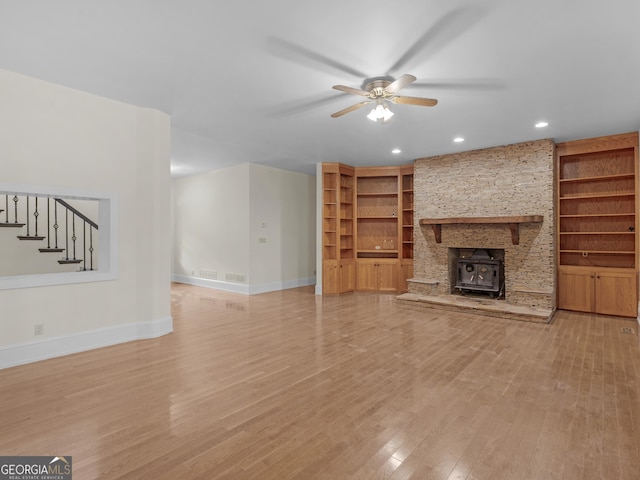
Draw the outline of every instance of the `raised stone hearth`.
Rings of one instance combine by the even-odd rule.
[[[409,294],[401,295],[398,299],[417,302],[434,308],[465,309],[484,314],[530,321],[549,322],[555,308],[555,271],[553,171],[554,143],[549,139],[416,160],[414,174],[414,218],[423,220],[416,225],[414,237],[414,279],[409,281]],[[451,285],[455,283],[450,265],[450,249],[471,249],[475,248],[504,251],[504,267],[505,271],[504,300],[453,295]],[[491,223],[485,219],[501,219]]]
[[[463,297],[459,295],[422,295],[411,293],[406,293],[396,297],[399,301],[414,302],[425,307],[480,314],[495,317],[538,323],[549,323],[553,316],[553,310],[510,304],[485,298],[467,297]]]

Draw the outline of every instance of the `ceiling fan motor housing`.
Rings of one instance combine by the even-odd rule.
[[[366,78],[362,85],[363,90],[370,92],[370,97],[374,98],[392,96],[392,95],[384,89],[389,85],[396,80],[392,77],[388,76],[383,76],[379,77]]]

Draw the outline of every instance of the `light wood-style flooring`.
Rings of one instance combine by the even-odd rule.
[[[158,339],[138,341],[0,371],[0,455],[71,455],[76,479],[248,479],[271,480],[300,479],[473,479],[477,480],[570,479],[640,479],[640,348],[635,320],[560,311],[549,326],[435,309],[396,301],[394,295],[356,294],[332,297],[317,297],[309,287],[250,297],[178,284],[173,286],[174,333]]]

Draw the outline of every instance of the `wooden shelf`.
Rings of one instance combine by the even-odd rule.
[[[600,193],[580,195],[562,196],[561,195],[560,200],[578,200],[589,199],[604,198],[627,197],[631,197],[635,196],[635,192],[617,192],[615,193]]]
[[[560,250],[560,253],[576,253],[580,254],[584,253],[591,254],[606,254],[621,255],[625,255],[634,254],[634,251],[622,251],[602,250]]]
[[[579,183],[586,182],[605,181],[621,179],[634,179],[634,172],[631,173],[626,173],[611,175],[601,176],[581,177],[560,179],[559,182],[562,183]]]
[[[358,192],[357,195],[358,197],[371,196],[375,197],[390,196],[388,197],[398,196],[398,192],[383,192],[379,193],[371,192]]]
[[[420,225],[427,225],[431,226],[434,232],[436,243],[441,243],[441,226],[444,224],[454,225],[479,224],[503,224],[508,226],[511,232],[512,244],[519,245],[519,225],[525,223],[543,223],[543,215],[525,215],[523,216],[508,216],[486,217],[458,217],[436,218],[423,218],[419,220]]]
[[[593,214],[563,214],[559,215],[559,218],[580,218],[603,217],[622,217],[635,216],[635,213],[603,213],[597,214],[599,213]]]
[[[635,231],[586,231],[582,232],[566,231],[564,232],[560,232],[560,235],[635,235]]]

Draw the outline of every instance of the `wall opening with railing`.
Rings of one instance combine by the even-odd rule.
[[[117,198],[115,194],[64,189],[0,184],[0,289],[22,288],[38,286],[110,280],[117,278]]]

